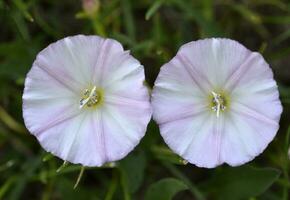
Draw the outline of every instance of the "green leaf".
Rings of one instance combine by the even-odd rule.
[[[55,189],[59,195],[59,199],[63,199],[76,200],[80,199],[97,200],[102,199],[97,197],[100,196],[101,196],[101,191],[100,193],[99,188],[94,188],[94,190],[92,190],[89,188],[80,186],[76,189],[73,188],[74,184],[74,181],[65,177],[60,178],[59,176],[56,180],[56,184]]]
[[[151,148],[152,150],[153,155],[155,155],[157,159],[167,161],[171,163],[182,165],[186,165],[187,163],[187,161],[186,161],[179,156],[171,150],[169,148],[162,146],[154,146]]]
[[[173,175],[184,182],[187,186],[190,191],[196,200],[205,200],[204,194],[199,190],[193,182],[176,167],[168,162],[164,162],[164,160],[162,163],[165,168],[173,174],[171,175]]]
[[[121,161],[120,164],[119,168],[120,168],[122,175],[122,177],[128,186],[128,189],[130,193],[132,193],[136,192],[142,183],[144,178],[144,174],[145,166],[146,162],[144,153],[142,152],[139,153],[131,154]]]
[[[26,163],[23,164],[23,168],[22,171],[17,174],[17,180],[15,180],[15,185],[13,185],[13,189],[10,194],[10,198],[9,199],[13,200],[20,199],[20,197],[24,191],[26,186],[30,180],[33,175],[35,174],[37,169],[41,166],[42,162],[42,156],[41,154],[39,155],[27,160]]]
[[[244,167],[228,168],[230,167],[223,168],[214,175],[213,179],[206,184],[204,188],[212,188],[211,193],[213,197],[218,200],[233,200],[246,199],[257,196],[261,194],[267,190],[279,177],[280,173],[277,169],[269,168],[256,168],[248,166],[242,166]]]
[[[147,191],[145,196],[145,200],[170,200],[179,192],[188,189],[187,185],[181,181],[177,179],[171,178],[166,178],[152,184]]]

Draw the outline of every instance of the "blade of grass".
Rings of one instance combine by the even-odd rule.
[[[119,170],[120,176],[120,183],[123,191],[124,199],[125,200],[131,200],[131,196],[129,192],[128,183],[128,181],[125,175],[125,172],[121,169]]]
[[[2,106],[0,106],[0,120],[9,128],[14,131],[18,133],[25,133],[27,132],[25,127],[21,124],[16,121],[13,117],[8,114]]]
[[[264,23],[279,24],[288,24],[286,25],[290,24],[290,15],[282,15],[280,16],[262,16],[261,18]]]
[[[162,5],[164,2],[163,0],[156,0],[158,1],[154,1],[154,2],[147,11],[145,15],[145,19],[148,20],[155,14]]]
[[[267,30],[262,23],[262,18],[259,13],[256,12],[252,10],[248,7],[242,4],[231,4],[230,7],[231,8],[238,13],[246,20],[252,24],[254,26],[252,26],[256,31],[258,33],[263,37],[265,38],[269,36],[269,34]]]
[[[28,21],[33,22],[34,20],[34,19],[30,13],[28,11],[27,5],[21,0],[13,0],[13,2],[15,5],[20,11],[23,15]]]
[[[273,44],[277,45],[282,42],[286,40],[290,37],[290,29],[287,30],[278,36],[273,40]]]
[[[9,189],[14,183],[17,179],[17,177],[15,176],[10,177],[7,181],[6,179],[6,181],[0,188],[0,199],[4,199],[4,196]]]
[[[42,155],[37,155],[39,156],[34,157],[31,159],[27,160],[23,169],[17,176],[17,178],[14,188],[13,186],[13,190],[10,194],[10,198],[8,199],[15,200],[20,199],[20,197],[22,193],[29,181],[31,181],[32,176],[34,175],[36,170],[38,169],[42,162]]]
[[[217,23],[214,21],[210,21],[203,16],[200,9],[189,4],[188,1],[176,0],[171,0],[170,2],[184,12],[185,16],[186,16],[191,19],[192,19],[201,27],[203,35],[203,37],[208,37],[215,36],[215,37],[224,35],[224,33]]]
[[[126,31],[130,38],[132,38],[133,41],[136,41],[136,33],[134,21],[131,2],[130,0],[122,0],[122,9],[124,17],[124,23],[126,30]]]
[[[289,184],[289,176],[288,172],[289,168],[288,159],[289,159],[288,154],[289,145],[290,131],[290,124],[289,126],[286,133],[285,140],[284,150],[285,154],[285,160],[286,160],[284,165],[283,168],[283,173],[284,177]],[[289,189],[287,185],[284,185],[283,192],[283,200],[288,200],[288,193]]]
[[[116,168],[115,170],[113,170],[112,180],[111,181],[108,191],[106,195],[105,200],[111,200],[115,197],[114,196],[118,183],[118,172]]]

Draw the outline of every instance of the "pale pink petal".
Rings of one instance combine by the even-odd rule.
[[[220,153],[222,141],[221,140],[223,135],[225,123],[225,118],[221,115],[217,120],[216,116],[211,113],[207,113],[207,117],[202,121],[201,125],[197,128],[195,133],[193,133],[193,137],[187,151],[183,156],[187,160],[191,163],[193,163],[200,167],[212,168],[217,166],[223,163],[220,157]],[[194,119],[197,121],[198,119]]]
[[[137,61],[132,60],[131,63],[134,72],[124,69],[122,74],[121,72],[118,79],[109,79],[105,88],[106,92],[104,96],[103,121],[104,121],[106,142],[106,151],[109,160],[118,160],[126,155],[138,144],[140,140],[145,134],[147,125],[150,120],[152,111],[149,101],[149,91],[144,85],[144,70]],[[112,72],[113,77],[117,77],[116,73]],[[129,68],[127,64],[125,68]],[[122,71],[120,68],[118,72]]]
[[[108,101],[103,109],[102,115],[104,124],[104,131],[107,156],[107,160],[119,160],[125,156],[138,144],[140,140],[145,134],[147,125],[151,117],[151,108],[149,102],[137,102],[134,100],[126,100],[116,101],[111,98],[109,103]]]
[[[23,96],[23,114],[26,126],[32,133],[36,135],[48,126],[52,126],[54,124],[80,113],[80,111],[77,105],[79,96],[73,91],[69,89],[56,79],[48,74],[37,66],[38,65],[33,65],[33,69],[28,74],[25,83],[25,88]]]
[[[223,142],[221,152],[221,157],[223,161],[233,166],[237,166],[249,161],[253,159],[258,155],[264,151],[267,146],[273,139],[279,127],[278,121],[274,120],[266,120],[261,116],[256,116],[244,110],[235,110],[240,107],[233,105],[234,108],[233,111],[226,116],[228,123],[225,130],[224,129]]]
[[[222,86],[230,75],[246,60],[251,52],[239,43],[233,40],[227,39],[217,39],[213,38],[211,39],[207,39],[195,41],[186,44],[181,47],[176,57],[182,57],[189,62],[196,73],[196,77],[200,77],[202,79],[207,80],[212,88],[217,88]]]
[[[273,79],[273,73],[260,54],[251,52],[237,42],[227,39],[205,39],[183,45],[174,58],[162,67],[156,81],[152,95],[153,117],[160,126],[162,136],[171,149],[190,162],[198,166],[210,168],[226,163],[235,166],[240,165],[251,160],[262,152],[273,139],[279,127],[279,121],[282,110],[276,83]],[[226,98],[226,108],[218,115],[212,108],[212,93],[219,93]]]
[[[259,113],[268,117],[276,121],[279,121],[282,110],[282,107],[279,99],[279,95],[276,83],[273,78],[273,72],[260,54],[256,53],[251,53],[252,61],[246,65],[239,67],[244,68],[243,72],[237,71],[236,78],[229,79],[225,86],[228,90],[230,87],[232,101],[239,103],[245,107],[253,108]]]
[[[132,69],[130,68],[135,68],[129,64],[122,67],[120,66],[124,60],[133,60],[135,59],[131,56],[130,56],[128,52],[125,52],[121,44],[115,40],[109,39],[103,39],[100,44],[99,49],[100,53],[96,55],[96,61],[91,72],[92,83],[95,84],[100,85],[104,88],[104,84],[110,80],[112,78],[104,78],[109,76],[112,77],[115,72],[115,67],[127,68]]]
[[[198,85],[196,80],[182,67],[183,65],[175,58],[161,68],[161,70],[157,80],[155,82],[154,88],[152,94],[152,105],[154,110],[154,114],[153,116],[156,121],[161,124],[165,122],[171,121],[182,118],[190,117],[200,112],[205,111],[206,105],[202,104],[207,98],[207,94],[203,92],[207,84],[202,82]]]
[[[102,54],[102,44],[105,39],[97,36],[90,36],[76,35],[78,36],[68,37],[58,41],[50,45],[39,53],[36,59],[35,64],[40,68],[46,71],[54,77],[66,81],[76,90],[82,89],[89,84],[91,80],[91,76],[93,73],[93,69],[97,61],[98,55]]]
[[[23,97],[23,114],[26,126],[31,133],[35,135],[44,149],[65,160],[74,163],[79,163],[86,166],[100,166],[107,162],[119,160],[129,153],[139,142],[145,133],[147,125],[151,117],[151,106],[149,100],[149,92],[144,83],[145,78],[143,66],[127,52],[124,51],[122,45],[115,40],[102,38],[97,36],[79,36],[68,37],[50,45],[39,53],[26,79]],[[85,89],[96,88],[102,90],[100,104],[95,107],[80,107],[80,101],[83,97]]]

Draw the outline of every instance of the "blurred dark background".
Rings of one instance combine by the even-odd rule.
[[[0,199],[39,199],[44,200],[53,199],[136,200],[170,200],[203,200],[207,199],[234,200],[242,199],[253,200],[288,200],[290,187],[289,176],[289,159],[287,152],[289,147],[290,121],[290,0],[243,0],[239,1],[229,0],[223,1],[215,0],[82,0],[0,0],[0,195]],[[213,169],[202,169],[186,163],[167,148],[160,136],[158,128],[154,122],[149,123],[147,134],[136,149],[122,161],[108,164],[101,168],[86,168],[77,188],[73,189],[81,169],[78,165],[66,165],[60,172],[56,172],[63,162],[44,151],[33,136],[29,134],[23,123],[22,114],[22,95],[24,79],[37,53],[51,43],[64,37],[77,34],[95,34],[116,39],[122,43],[145,67],[147,83],[152,87],[161,65],[171,59],[183,43],[209,37],[225,37],[237,40],[253,51],[260,51],[272,68],[279,86],[280,96],[284,109],[277,136],[265,151],[253,161],[241,167],[232,168],[226,165]]]

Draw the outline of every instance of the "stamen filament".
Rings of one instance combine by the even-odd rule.
[[[213,99],[214,106],[211,108],[216,112],[216,116],[218,117],[220,116],[220,112],[225,110],[226,109],[225,102],[222,96],[221,95],[216,93],[212,91]]]
[[[89,91],[87,88],[84,94],[85,97],[80,100],[80,104],[79,108],[81,109],[86,105],[90,107],[92,103],[93,104],[94,104],[98,102],[98,100],[97,87],[95,86]]]

